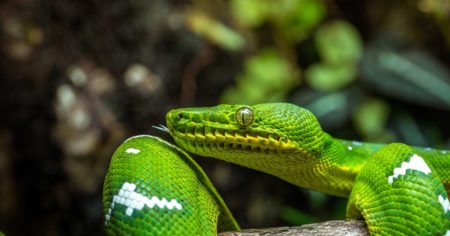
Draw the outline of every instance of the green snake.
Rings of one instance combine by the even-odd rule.
[[[206,108],[182,108],[169,111],[166,116],[166,125],[159,128],[170,133],[177,145],[173,145],[159,138],[146,135],[132,137],[124,142],[113,155],[103,188],[103,209],[106,232],[111,235],[216,235],[218,231],[239,230],[238,225],[219,194],[203,171],[186,152],[206,157],[212,157],[273,175],[297,186],[349,198],[347,209],[347,218],[364,219],[371,235],[450,235],[450,205],[448,197],[450,193],[450,151],[416,147],[395,143],[385,145],[337,139],[323,131],[314,115],[306,109],[287,103],[269,103],[254,105],[222,105]]]

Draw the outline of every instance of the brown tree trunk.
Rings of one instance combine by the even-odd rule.
[[[366,225],[364,221],[354,220],[339,220],[337,221],[328,221],[320,223],[301,225],[303,226],[285,227],[268,228],[260,229],[246,229],[241,231],[231,232],[224,232],[219,234],[219,236],[254,236],[263,235],[267,236],[276,235],[304,235],[302,236],[310,235],[333,236],[340,235],[363,236],[368,236],[369,234]]]

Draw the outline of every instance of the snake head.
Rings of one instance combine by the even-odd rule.
[[[184,108],[171,110],[166,116],[167,126],[171,135],[179,146],[188,151],[202,156],[213,157],[243,165],[251,159],[266,160],[280,156],[284,158],[318,158],[323,147],[325,134],[313,114],[305,109],[292,104],[284,103],[269,103],[271,104],[245,105],[219,105],[214,107],[200,108]]]

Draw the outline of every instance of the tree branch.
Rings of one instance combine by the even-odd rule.
[[[292,235],[315,235],[330,236],[341,235],[364,236],[368,236],[369,234],[366,225],[364,221],[356,220],[340,220],[336,221],[328,221],[320,223],[301,225],[303,226],[285,227],[270,228],[258,229],[246,229],[241,231],[231,232],[224,232],[219,234],[219,236],[257,236],[262,235],[266,236],[277,235],[281,235],[285,236]]]

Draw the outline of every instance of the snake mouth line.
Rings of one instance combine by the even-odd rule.
[[[171,134],[176,138],[189,142],[190,145],[196,148],[226,150],[237,150],[257,152],[261,152],[282,151],[294,149],[295,145],[288,139],[277,134],[259,133],[253,132],[246,130],[223,130],[196,126],[195,128],[180,130],[175,129],[171,130]],[[194,132],[189,132],[190,129]]]

